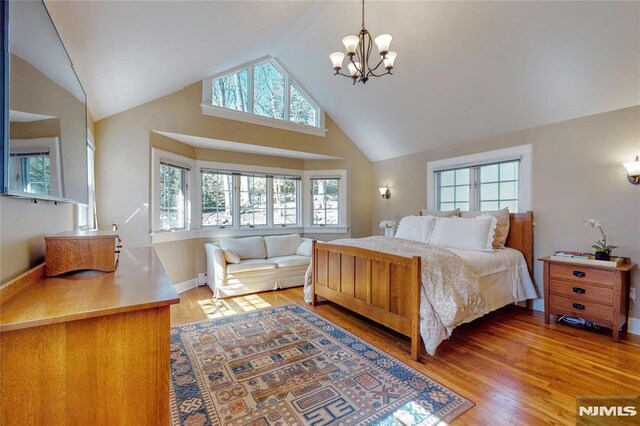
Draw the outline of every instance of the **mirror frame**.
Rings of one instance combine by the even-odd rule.
[[[0,196],[8,196],[27,199],[33,199],[76,204],[85,204],[80,200],[76,200],[60,197],[56,197],[39,194],[17,194],[9,192],[8,178],[9,158],[10,130],[9,114],[10,108],[10,57],[9,22],[9,12],[10,2],[3,0],[0,4],[0,16],[1,14],[0,32],[2,36],[0,55],[0,60],[3,66],[1,91],[0,95],[2,98],[2,107],[0,113],[0,119],[2,123],[2,139],[0,142]],[[68,59],[75,77],[84,95],[85,129],[84,128],[85,140],[85,149],[88,142],[88,113],[86,92],[77,74],[67,50],[55,24],[43,0],[40,0]],[[87,181],[87,203],[88,201],[88,183]]]

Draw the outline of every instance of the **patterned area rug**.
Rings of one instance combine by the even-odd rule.
[[[472,403],[403,363],[296,303],[213,320],[173,327],[171,331],[171,416],[173,425],[250,425],[255,426],[284,425],[432,425],[450,421],[472,407]]]

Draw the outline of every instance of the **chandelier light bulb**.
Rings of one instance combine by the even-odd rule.
[[[382,55],[388,52],[389,50],[390,44],[392,40],[392,36],[388,34],[381,34],[375,38],[375,42],[378,48],[380,54]]]
[[[345,54],[341,52],[334,52],[329,55],[331,62],[332,60],[333,68],[338,70],[342,68],[342,65]]]
[[[359,62],[355,62],[353,63],[349,62],[348,64],[348,68],[352,77],[356,76],[356,75],[359,71],[361,65]]]
[[[393,68],[395,60],[397,56],[397,52],[391,51],[386,54],[384,61],[384,63],[385,69],[389,70]]]
[[[345,37],[344,37],[342,41],[348,54],[355,54],[357,47],[359,43],[359,37],[354,35],[349,35]]]

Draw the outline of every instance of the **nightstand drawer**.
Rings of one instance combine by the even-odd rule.
[[[555,279],[550,279],[550,293],[571,298],[580,301],[588,301],[611,305],[613,304],[613,288],[593,285],[585,282],[581,283],[567,281]]]
[[[578,299],[555,295],[551,294],[549,303],[551,312],[553,315],[559,313],[588,318],[599,318],[610,321],[613,315],[612,307],[605,305],[593,302]]]
[[[596,269],[592,269],[588,267],[570,265],[550,264],[550,276],[554,278],[559,278],[572,281],[581,282],[587,282],[613,286],[614,278],[614,271],[609,271]]]

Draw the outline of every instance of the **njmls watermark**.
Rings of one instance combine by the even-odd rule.
[[[634,396],[609,396],[577,397],[576,422],[578,426],[585,426],[590,425],[594,426],[621,425],[640,425],[640,395]]]

